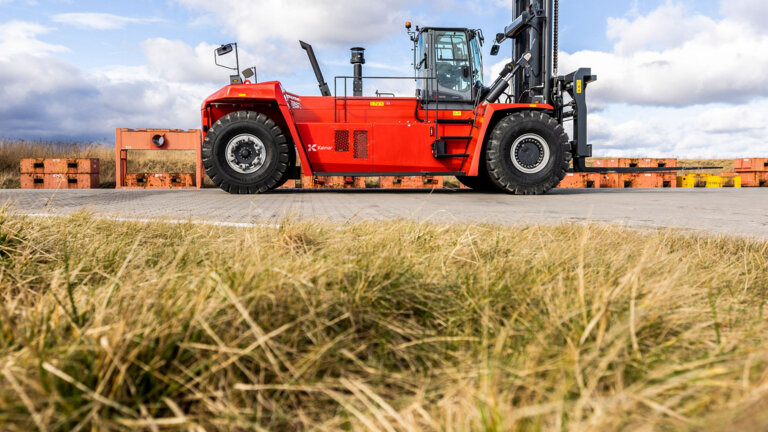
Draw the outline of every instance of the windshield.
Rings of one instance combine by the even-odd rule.
[[[481,52],[477,36],[472,39],[470,43],[472,52],[473,68],[473,81],[477,86],[482,87],[484,83],[484,76],[482,60]]]

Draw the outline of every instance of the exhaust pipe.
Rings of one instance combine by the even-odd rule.
[[[364,54],[365,48],[355,47],[351,49],[351,64],[353,64],[354,68],[353,96],[358,97],[363,96],[363,91],[362,66],[365,62]]]
[[[313,70],[316,76],[322,96],[328,97],[332,96],[328,85],[325,81],[312,47],[311,45],[306,43],[307,42],[300,41],[300,45],[306,52],[308,56]]]

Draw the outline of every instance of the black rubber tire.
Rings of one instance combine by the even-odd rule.
[[[478,176],[474,177],[464,176],[456,176],[459,182],[477,192],[500,192],[501,190],[493,182],[490,178],[487,169],[485,161],[484,163],[485,155],[485,151],[483,151],[482,157],[478,172]]]
[[[221,118],[209,129],[203,142],[202,151],[203,162],[206,173],[211,180],[223,190],[233,194],[250,194],[263,193],[273,189],[283,180],[288,169],[290,158],[290,146],[284,134],[277,124],[264,114],[250,111],[237,111],[229,114]],[[240,173],[231,168],[227,162],[225,153],[227,144],[233,137],[245,133],[252,134],[261,140],[266,149],[266,159],[263,166],[256,172],[248,174]]]
[[[542,112],[526,111],[510,115],[499,122],[494,128],[488,143],[486,153],[486,164],[490,178],[499,189],[507,193],[519,195],[539,195],[547,192],[558,185],[565,177],[571,158],[571,152],[568,136],[562,126],[553,118]],[[524,173],[514,166],[511,154],[512,146],[517,138],[532,132],[545,140],[549,148],[550,156],[544,169],[536,173]]]
[[[294,145],[290,143],[289,156],[289,167],[283,175],[282,177],[277,183],[271,190],[275,190],[278,189],[284,185],[290,180],[291,180],[290,175],[290,168],[296,166],[296,151]]]

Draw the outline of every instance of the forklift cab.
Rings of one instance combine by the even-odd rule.
[[[455,28],[436,28],[429,27],[418,30],[412,37],[414,44],[414,64],[417,80],[417,95],[425,105],[436,101],[441,104],[472,104],[478,91],[483,89],[483,72],[481,50],[484,39],[481,31]]]

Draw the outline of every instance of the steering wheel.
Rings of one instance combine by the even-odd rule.
[[[437,66],[438,84],[451,89],[456,90],[460,85],[460,79],[455,67],[449,63],[439,63]]]

